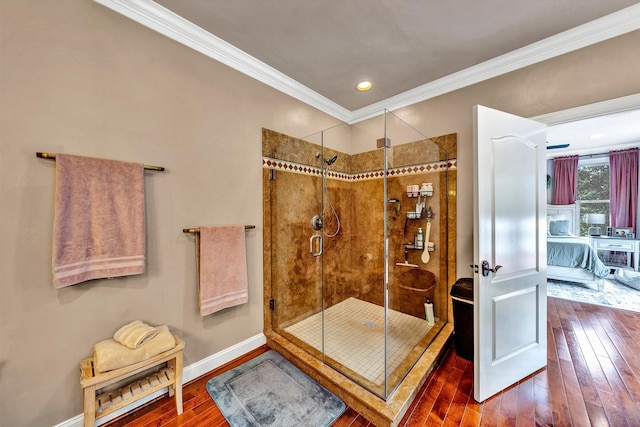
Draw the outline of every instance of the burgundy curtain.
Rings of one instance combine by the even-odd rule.
[[[570,156],[557,158],[553,160],[554,177],[553,175],[553,192],[554,196],[553,201],[553,205],[566,205],[575,203],[577,196],[577,185],[578,155],[574,156]]]
[[[632,227],[635,233],[637,212],[638,192],[638,160],[639,150],[636,148],[627,150],[610,152],[610,214],[612,227]]]

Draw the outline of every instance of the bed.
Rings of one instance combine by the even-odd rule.
[[[609,274],[609,270],[598,257],[596,252],[589,244],[588,238],[579,236],[579,215],[576,205],[547,205],[547,278],[553,280],[582,283],[596,289],[602,289],[604,280]]]

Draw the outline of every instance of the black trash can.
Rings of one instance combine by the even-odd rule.
[[[456,281],[451,290],[454,326],[454,342],[456,353],[463,358],[473,362],[474,357],[474,324],[473,301],[473,278],[461,278]]]

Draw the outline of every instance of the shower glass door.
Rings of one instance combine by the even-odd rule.
[[[384,396],[390,396],[415,364],[446,322],[448,294],[447,261],[447,242],[448,154],[440,146],[414,129],[393,113],[387,111],[384,116],[384,127],[388,145],[386,149],[384,176],[384,232],[387,251],[385,255],[384,305],[386,314]]]
[[[324,177],[322,200],[324,225],[323,236],[323,350],[324,362],[378,395],[383,395],[384,377],[384,302],[382,298],[373,298],[374,293],[382,297],[384,270],[383,186],[380,171],[383,165],[384,150],[375,150],[375,138],[380,137],[383,128],[376,126],[371,132],[368,149],[373,150],[364,155],[353,155],[354,125],[345,124],[323,131]],[[369,172],[377,173],[377,177],[369,176]],[[336,154],[338,158],[330,164]]]
[[[302,323],[308,319],[322,319],[322,276],[321,233],[312,228],[311,220],[322,212],[321,199],[322,183],[318,153],[322,151],[321,145],[268,130],[263,130],[263,155],[266,166],[263,178],[265,201],[265,267],[270,269],[268,276],[271,290],[269,311],[272,329],[321,360],[322,326],[321,321]],[[309,139],[321,139],[321,135],[316,135]]]

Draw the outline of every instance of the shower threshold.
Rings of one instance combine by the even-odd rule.
[[[339,372],[293,342],[272,330],[265,331],[268,346],[277,351],[312,378],[339,397],[350,407],[356,411],[377,427],[394,427],[398,425],[422,386],[440,358],[448,347],[453,330],[452,323],[446,323],[406,376],[402,380],[396,389],[386,401],[351,379]]]

